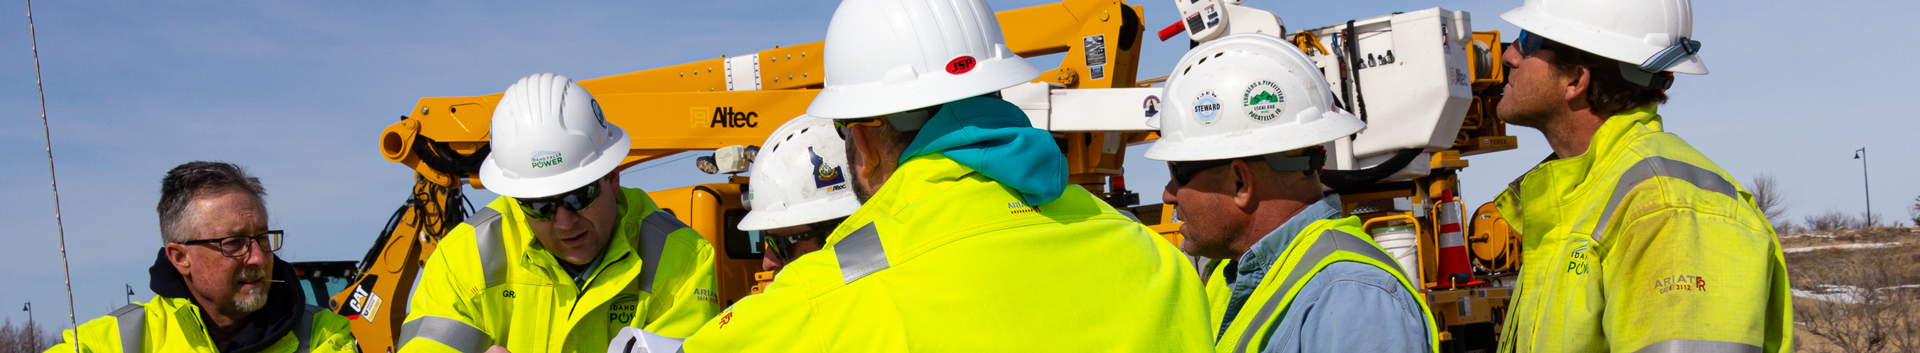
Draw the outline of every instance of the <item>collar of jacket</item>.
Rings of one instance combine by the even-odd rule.
[[[292,265],[275,256],[272,278],[283,282],[271,284],[266,305],[242,319],[241,327],[229,342],[215,342],[216,349],[225,353],[252,353],[271,347],[296,326],[306,299]],[[149,269],[151,290],[158,296],[157,301],[175,298],[185,301],[187,309],[197,313],[202,323],[210,323],[206,313],[202,311],[184,281],[184,276],[177,271],[167,257],[166,248],[159,249],[155,263]],[[199,327],[204,333],[205,327]]]
[[[1610,116],[1594,134],[1585,153],[1571,158],[1556,158],[1552,155],[1531,170],[1512,182],[1505,192],[1495,198],[1496,208],[1515,230],[1523,236],[1523,247],[1531,248],[1533,244],[1542,244],[1535,237],[1550,233],[1554,227],[1567,226],[1560,218],[1561,206],[1568,206],[1587,195],[1599,180],[1591,179],[1594,167],[1614,164],[1620,158],[1630,157],[1622,153],[1636,138],[1663,131],[1662,119],[1656,112],[1656,105],[1648,105]]]
[[[1258,241],[1239,259],[1237,266],[1241,275],[1251,275],[1255,272],[1261,273],[1252,277],[1253,281],[1257,282],[1268,268],[1272,266],[1274,261],[1284,254],[1294,238],[1316,221],[1340,218],[1339,195],[1329,195],[1314,203],[1307,205],[1281,225]],[[1249,291],[1254,287],[1248,286]]]

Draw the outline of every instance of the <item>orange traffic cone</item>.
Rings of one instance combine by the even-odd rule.
[[[1437,213],[1439,252],[1438,267],[1441,275],[1433,289],[1438,289],[1481,284],[1473,278],[1462,225],[1463,221],[1460,200],[1454,196],[1452,190],[1443,190]]]

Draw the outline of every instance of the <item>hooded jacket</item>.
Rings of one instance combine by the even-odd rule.
[[[73,344],[79,344],[82,352],[206,352],[235,353],[278,352],[356,352],[358,347],[350,332],[348,320],[323,308],[307,305],[291,264],[275,258],[272,278],[283,282],[270,284],[267,303],[260,309],[248,315],[230,341],[213,341],[206,331],[206,316],[189,290],[183,276],[175,269],[162,248],[150,270],[150,289],[157,295],[147,303],[133,303],[81,325],[77,330],[63,331],[64,342],[45,352],[74,352]]]

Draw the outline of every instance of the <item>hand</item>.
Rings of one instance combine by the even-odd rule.
[[[504,347],[495,345],[489,348],[485,353],[512,353]]]

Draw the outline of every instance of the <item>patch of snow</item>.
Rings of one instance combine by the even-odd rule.
[[[1820,233],[1808,234],[1802,233],[1804,234],[1798,234],[1783,236],[1782,239],[1789,239],[1806,237],[1819,238],[1831,239],[1838,238],[1836,235],[1827,233]]]
[[[1903,245],[1899,242],[1887,242],[1883,243],[1872,243],[1850,244],[1834,245],[1816,246],[1802,247],[1783,249],[1783,253],[1792,253],[1807,252],[1819,250],[1834,249],[1858,249],[1883,248]]]
[[[1818,290],[1810,290],[1792,289],[1791,291],[1794,297],[1806,298],[1825,301],[1849,303],[1859,303],[1863,301],[1867,290],[1855,286],[1841,285],[1824,285],[1817,285]],[[1904,285],[1877,288],[1873,291],[1882,292],[1892,290],[1920,288],[1920,284],[1908,284]]]

